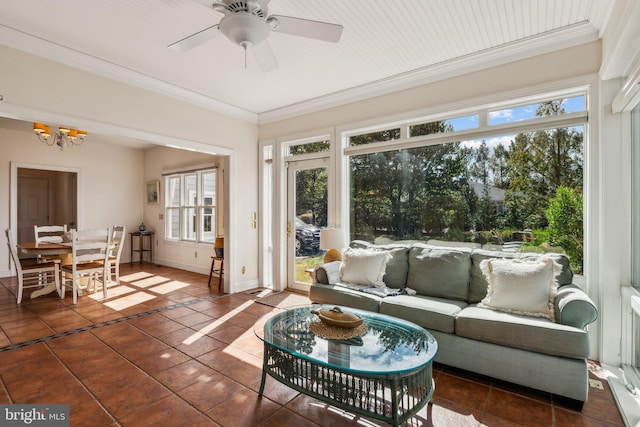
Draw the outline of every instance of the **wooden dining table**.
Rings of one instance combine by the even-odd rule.
[[[25,242],[16,244],[19,251],[24,254],[31,255],[39,255],[45,257],[59,254],[64,263],[66,257],[68,262],[70,260],[72,249],[71,243],[54,243],[46,242],[48,243]],[[36,298],[40,296],[45,295],[57,290],[55,284],[47,284],[46,286],[31,293],[31,299]]]

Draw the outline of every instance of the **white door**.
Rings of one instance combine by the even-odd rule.
[[[307,292],[311,281],[310,273],[314,267],[322,263],[324,254],[319,248],[320,229],[327,227],[328,203],[328,159],[314,159],[297,161],[288,163],[288,181],[287,238],[287,251],[288,287]]]

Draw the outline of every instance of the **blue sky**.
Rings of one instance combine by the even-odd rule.
[[[489,115],[489,121],[490,125],[495,125],[520,121],[527,120],[535,118],[535,114],[538,104],[532,104],[501,110],[491,111]],[[453,127],[455,131],[478,128],[478,118],[476,114],[471,116],[461,117],[447,120]],[[570,113],[585,110],[585,99],[583,95],[571,98],[565,99],[563,105],[566,113]],[[500,144],[507,146],[516,135],[503,135],[505,136],[493,137],[484,139],[488,146],[492,148]],[[463,141],[464,146],[473,146],[480,143],[483,140],[475,141]]]

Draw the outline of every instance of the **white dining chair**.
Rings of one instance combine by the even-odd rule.
[[[54,262],[40,262],[35,259],[27,259],[23,260],[18,257],[17,249],[12,238],[12,234],[10,229],[6,229],[5,232],[11,258],[15,266],[18,280],[17,294],[16,296],[18,305],[21,303],[24,289],[35,288],[39,288],[54,283],[59,294],[60,294],[59,269],[59,265]]]
[[[114,277],[116,284],[120,285],[120,259],[125,241],[126,227],[114,225],[112,228],[111,240],[109,257],[110,271],[108,280],[111,281]]]
[[[34,234],[36,243],[62,243],[64,240],[64,236],[67,231],[67,225],[65,224],[61,226],[55,225],[50,225],[42,226],[34,225]],[[53,256],[44,257],[38,256],[39,262],[55,262],[60,263],[60,257]]]
[[[107,288],[108,274],[110,270],[109,263],[109,250],[111,238],[111,228],[104,229],[82,230],[71,229],[71,244],[72,252],[71,264],[63,264],[61,267],[62,276],[61,297],[64,299],[67,282],[70,275],[73,300],[73,304],[77,304],[77,298],[82,289],[96,289],[96,284],[99,278],[101,279],[104,299],[107,297]],[[87,285],[80,286],[80,279],[87,279]]]
[[[34,225],[35,242],[38,243],[52,242],[53,243],[61,243],[64,239],[64,235],[67,231],[67,224],[60,226],[55,225],[51,226],[42,226]]]

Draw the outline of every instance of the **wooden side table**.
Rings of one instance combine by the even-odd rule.
[[[223,266],[224,258],[212,256],[212,260],[210,274],[208,284],[209,287],[211,287],[211,282],[213,274],[218,274],[219,281],[218,282],[218,289],[222,291],[223,271]],[[215,268],[216,261],[220,263],[218,268]]]
[[[130,263],[133,263],[133,252],[139,252],[139,263],[142,264],[145,252],[149,252],[149,262],[153,265],[153,241],[154,231],[138,231],[134,232],[130,232]],[[138,237],[138,249],[134,249],[134,237]],[[146,237],[148,241],[148,245],[145,249],[144,241]]]

